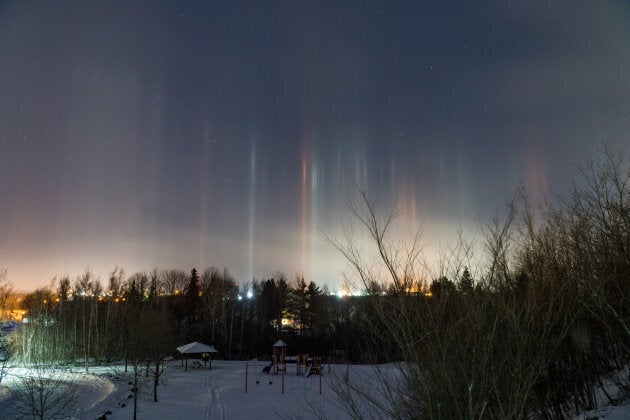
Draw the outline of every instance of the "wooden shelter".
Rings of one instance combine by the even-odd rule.
[[[196,355],[200,358],[202,358],[204,354],[209,356],[207,357],[210,361],[210,365],[209,369],[211,369],[211,353],[218,353],[214,346],[201,343],[197,342],[193,342],[182,346],[177,347],[177,351],[183,355],[185,360],[187,370],[188,365],[187,361],[189,357]]]

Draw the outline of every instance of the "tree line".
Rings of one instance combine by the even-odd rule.
[[[365,345],[373,341],[363,323],[368,311],[367,296],[338,296],[301,277],[290,280],[281,273],[266,279],[237,284],[227,269],[208,268],[199,273],[194,267],[190,272],[174,269],[126,274],[124,269],[116,267],[111,273],[105,286],[89,269],[72,280],[67,275],[54,280],[51,286],[39,289],[24,296],[18,304],[26,313],[21,327],[8,337],[11,353],[25,363],[44,361],[66,364],[82,363],[87,371],[91,365],[130,360],[131,350],[140,338],[147,342],[145,348],[154,351],[160,348],[161,357],[173,355],[177,346],[195,341],[213,344],[223,358],[235,360],[269,356],[275,341],[281,339],[288,343],[292,351],[334,357],[338,360],[366,361]]]

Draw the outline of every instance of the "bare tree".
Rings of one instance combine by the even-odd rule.
[[[7,303],[12,292],[13,288],[12,283],[9,281],[6,269],[0,269],[0,322],[6,319]],[[0,333],[0,385],[8,370],[10,361],[8,345],[3,335]]]
[[[8,346],[4,342],[0,342],[0,386],[4,377],[8,374],[13,364],[9,352]]]
[[[18,377],[18,381],[12,386],[12,407],[13,415],[31,417],[35,419],[59,419],[71,417],[74,411],[78,395],[76,385],[71,381],[63,379],[63,375],[59,372],[43,363],[37,363],[26,372]]]
[[[166,357],[173,353],[176,343],[176,339],[174,321],[167,313],[159,309],[146,309],[141,316],[142,331],[144,344],[142,345],[146,350],[146,359],[152,373],[153,387],[153,401],[158,403],[158,394],[157,392],[160,381],[166,371]],[[149,373],[149,368],[146,372]]]
[[[188,282],[188,275],[185,271],[181,270],[167,270],[162,273],[162,280],[164,288],[165,293],[170,296],[180,294],[182,294]]]
[[[80,306],[81,338],[83,353],[84,364],[86,372],[89,370],[91,351],[92,339],[92,330],[94,323],[94,310],[93,305],[95,280],[92,271],[87,267],[83,274],[76,278],[74,286],[74,296],[78,301]]]
[[[142,387],[149,381],[143,373],[143,368],[146,367],[148,354],[145,335],[143,331],[146,325],[146,320],[141,318],[142,313],[135,307],[130,309],[134,312],[125,320],[126,328],[126,337],[124,342],[125,350],[125,363],[124,368],[114,367],[114,373],[128,383],[131,387],[130,391],[133,399],[133,419],[137,419],[137,412],[138,396]]]
[[[7,270],[0,268],[0,322],[6,318],[7,305],[10,297],[13,290],[13,285],[8,277]]]
[[[9,344],[13,354],[18,358],[21,363],[36,363],[50,360],[55,357],[55,346],[51,341],[54,336],[53,331],[54,320],[51,316],[51,307],[52,295],[50,290],[46,288],[42,288],[28,294],[22,299],[21,304],[22,309],[25,310],[28,316],[24,318],[20,328],[8,336]]]
[[[348,206],[355,220],[364,228],[372,242],[377,257],[372,261],[365,261],[364,256],[365,250],[361,249],[355,238],[352,225],[344,227],[344,235],[342,239],[327,237],[328,241],[343,255],[360,280],[359,284],[353,283],[355,287],[370,290],[380,283],[386,282],[396,293],[406,293],[417,288],[418,282],[422,277],[422,273],[426,265],[422,258],[423,247],[421,243],[422,229],[418,229],[408,238],[402,238],[390,237],[390,231],[394,222],[400,211],[396,205],[385,211],[380,210],[378,201],[370,199],[365,191],[359,190],[357,199],[349,200]]]
[[[566,282],[557,281],[553,270],[518,272],[526,268],[520,246],[527,240],[514,228],[516,212],[512,205],[505,220],[495,219],[487,230],[488,270],[477,286],[460,288],[444,276],[433,282],[433,297],[419,292],[417,285],[424,267],[418,231],[407,238],[390,239],[396,208],[381,213],[377,204],[360,191],[360,200],[350,206],[353,215],[367,231],[376,250],[377,260],[367,262],[351,230],[347,229],[345,239],[331,241],[344,256],[360,281],[359,286],[369,295],[365,298],[370,305],[361,321],[368,324],[372,346],[366,350],[398,364],[397,375],[381,377],[387,387],[367,393],[359,384],[342,383],[337,386],[343,400],[350,402],[347,413],[357,417],[357,407],[370,407],[370,413],[380,412],[390,418],[524,418],[535,412],[549,415],[548,406],[554,401],[540,388],[554,373],[550,368],[565,362],[556,359],[577,316],[577,297]],[[471,258],[464,243],[461,262],[456,255],[449,260],[452,267],[464,267]],[[539,266],[548,251],[531,254],[533,265]],[[535,238],[546,239],[544,231]],[[527,286],[529,281],[537,287]]]
[[[127,358],[127,362],[124,368],[114,368],[115,374],[129,383],[131,387],[130,391],[133,398],[133,404],[134,420],[137,415],[138,396],[150,381],[153,385],[152,390],[154,403],[158,401],[157,391],[166,369],[165,358],[174,350],[176,339],[175,334],[174,321],[167,313],[158,308],[141,308],[137,306],[130,309],[131,313],[126,322],[128,336],[125,342]]]

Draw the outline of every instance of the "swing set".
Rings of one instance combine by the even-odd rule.
[[[265,365],[246,363],[245,370],[245,381],[244,392],[248,393],[248,388],[249,368],[263,367],[261,373],[268,375],[268,381],[269,385],[273,385],[273,376],[281,375],[281,393],[285,394],[285,377],[287,372],[286,355],[287,344],[280,340],[273,345],[272,363]],[[291,389],[296,390],[300,388],[300,376],[304,378],[304,390],[312,390],[312,383],[309,379],[310,375],[317,374],[319,377],[319,393],[321,396],[322,390],[322,378],[323,370],[322,359],[318,357],[310,359],[307,354],[302,355],[298,354],[296,357],[296,375],[291,380]],[[255,384],[260,386],[260,373],[256,370],[255,379]]]

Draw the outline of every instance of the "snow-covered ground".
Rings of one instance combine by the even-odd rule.
[[[574,417],[573,420],[587,420],[595,419],[618,420],[626,420],[630,419],[630,400],[624,400],[618,405],[605,405],[595,410],[591,410]],[[614,395],[621,393],[617,388],[611,384],[608,390],[609,394]],[[600,395],[602,401],[606,401],[603,395]]]
[[[282,375],[271,375],[263,373],[264,362],[248,362],[248,375],[247,394],[245,390],[246,362],[212,361],[212,371],[202,365],[200,369],[192,369],[190,360],[187,372],[179,361],[172,362],[168,367],[158,391],[159,402],[153,402],[151,382],[145,385],[138,401],[138,419],[271,419],[276,418],[308,419],[312,418],[345,419],[350,417],[341,408],[341,402],[331,386],[342,383],[346,375],[351,383],[374,390],[381,386],[374,366],[325,365],[320,394],[320,378],[317,374],[306,377],[296,375],[295,365],[288,365],[282,393]],[[107,419],[131,419],[133,412],[130,385],[115,374],[111,367],[92,367],[89,374],[77,369],[63,373],[64,379],[79,384],[79,398],[76,405],[74,419],[94,419],[107,412]],[[630,419],[630,405],[607,407],[583,414],[575,419],[599,418],[613,420]],[[6,419],[13,400],[4,386],[0,398],[0,418]],[[11,385],[22,372],[16,371],[4,378],[2,385]],[[393,373],[391,366],[379,366],[381,373]],[[376,414],[363,406],[366,419]]]
[[[588,412],[574,418],[577,420],[595,419],[618,420],[626,420],[630,419],[630,403],[622,406],[610,406]]]
[[[138,401],[138,419],[230,419],[315,418],[344,419],[349,417],[340,407],[340,403],[331,385],[347,375],[353,383],[368,382],[374,378],[372,366],[326,365],[323,370],[320,395],[320,376],[315,374],[308,377],[297,375],[295,365],[288,364],[282,393],[283,375],[270,375],[262,372],[266,362],[248,361],[248,385],[245,393],[246,362],[212,361],[212,370],[202,366],[194,370],[189,359],[187,371],[179,361],[170,362],[158,389],[158,403],[153,402],[152,385],[150,381],[144,386]],[[77,368],[64,374],[67,380],[77,383],[79,387],[79,398],[76,405],[75,419],[94,419],[108,411],[107,418],[120,419],[132,418],[133,410],[129,384],[117,376],[111,367],[92,367],[88,374]],[[12,403],[12,399],[4,386],[4,392],[0,397],[0,418],[5,419]],[[2,385],[10,385],[16,381],[19,372],[4,378]],[[373,385],[365,383],[368,388]]]

